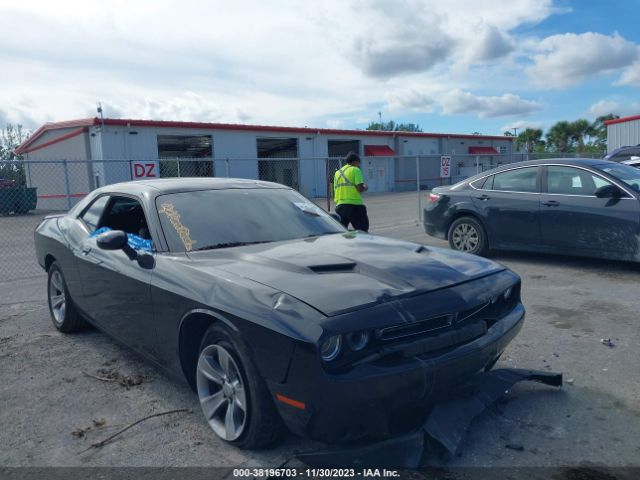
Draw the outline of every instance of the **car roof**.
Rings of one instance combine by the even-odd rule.
[[[193,191],[208,190],[241,189],[288,189],[289,187],[276,183],[257,180],[230,178],[200,177],[187,177],[185,178],[166,178],[158,179],[138,180],[113,184],[101,188],[101,192],[114,192],[138,194],[147,193],[156,196],[164,194]]]
[[[459,183],[459,185],[467,184],[479,179],[485,177],[507,170],[520,167],[553,164],[553,165],[582,166],[593,167],[597,166],[600,167],[608,164],[615,165],[619,164],[618,162],[601,159],[583,158],[548,158],[546,159],[530,160],[505,164],[490,170],[486,170],[466,179]]]

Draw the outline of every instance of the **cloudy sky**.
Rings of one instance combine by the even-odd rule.
[[[590,119],[611,112],[621,115],[640,114],[640,34],[636,28],[640,0],[327,0],[312,2],[285,0],[209,1],[183,0],[125,1],[63,0],[0,0],[0,126],[9,121],[32,129],[45,122],[95,116],[99,100],[107,117],[348,128],[363,128],[381,113],[382,119],[417,123],[428,132],[501,134],[506,128],[547,127],[559,120]]]

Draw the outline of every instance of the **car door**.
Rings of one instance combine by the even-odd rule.
[[[497,173],[489,177],[481,185],[474,181],[472,196],[473,202],[484,220],[492,246],[537,245],[540,241],[540,217],[539,166],[527,166],[508,170]]]
[[[613,184],[601,175],[585,168],[573,166],[551,165],[545,167],[543,185],[541,221],[542,239],[545,245],[565,250],[578,250],[587,254],[610,251],[617,255],[635,254],[637,249],[637,239],[639,224],[639,208],[637,200],[621,190],[623,198],[597,198],[596,189]]]
[[[135,349],[154,354],[156,335],[152,312],[150,283],[153,269],[148,265],[144,266],[132,255],[122,250],[104,250],[98,247],[95,236],[87,235],[81,245],[81,251],[78,257],[78,268],[83,284],[83,294],[82,307],[100,327],[112,335]],[[107,227],[113,230],[122,230],[129,234],[147,236],[145,214],[141,203],[137,198],[121,195],[111,195],[99,222],[88,227],[91,232],[99,228]]]

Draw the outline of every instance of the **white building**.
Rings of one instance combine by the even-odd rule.
[[[627,146],[635,146],[640,144],[640,115],[639,115],[611,120],[605,122],[607,129],[607,151],[610,152],[620,147]]]
[[[39,208],[64,209],[98,186],[136,178],[134,164],[143,172],[140,162],[145,162],[160,176],[218,176],[262,179],[290,185],[310,197],[321,197],[326,195],[329,178],[339,163],[338,159],[353,149],[363,157],[362,170],[372,192],[411,190],[416,188],[416,157],[420,156],[420,183],[423,187],[438,184],[440,172],[440,155],[452,155],[452,175],[469,175],[498,164],[513,161],[513,141],[512,137],[471,135],[327,129],[165,121],[90,118],[45,124],[16,150],[26,159],[28,185],[38,187]]]

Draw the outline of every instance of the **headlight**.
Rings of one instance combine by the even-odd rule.
[[[504,291],[503,296],[504,300],[507,301],[510,299],[511,295],[513,292],[513,287],[509,287],[508,289]]]
[[[346,337],[347,343],[352,351],[359,351],[365,348],[367,344],[369,339],[369,335],[367,331],[357,332],[349,333]]]
[[[339,335],[331,336],[324,340],[320,346],[320,351],[321,357],[324,361],[329,362],[335,359],[339,354],[341,350],[342,344],[342,337]]]

